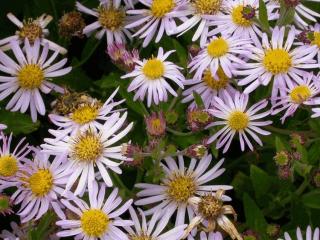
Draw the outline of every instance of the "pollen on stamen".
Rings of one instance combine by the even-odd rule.
[[[173,177],[168,185],[167,193],[170,198],[175,201],[180,203],[184,203],[187,202],[190,197],[193,196],[196,190],[196,186],[194,180],[191,176],[183,175],[182,175],[178,173],[173,175]]]
[[[103,27],[112,31],[115,31],[119,29],[124,25],[125,19],[125,11],[122,9],[117,9],[113,7],[107,8],[101,7],[98,9],[99,15],[99,19],[98,17],[99,22]]]
[[[158,18],[164,17],[163,16],[171,11],[175,6],[175,1],[173,0],[153,0],[152,3],[151,7],[151,11],[152,15]]]
[[[210,56],[214,58],[216,58],[220,57],[224,55],[228,52],[229,48],[229,46],[226,40],[225,40],[221,37],[219,37],[219,38],[211,40],[211,41],[207,47],[207,51]]]
[[[291,90],[290,95],[291,101],[297,104],[300,104],[307,100],[311,96],[311,92],[308,86],[304,85],[299,85],[301,86],[297,86]]]
[[[81,227],[86,234],[91,237],[101,237],[108,229],[110,221],[108,216],[102,210],[98,209],[90,209],[86,211],[85,211],[81,217]]]
[[[93,104],[83,104],[81,105],[71,113],[71,119],[75,122],[81,125],[88,123],[96,119],[99,113],[99,110],[101,106],[101,102],[97,102]]]
[[[44,79],[44,73],[40,66],[36,64],[29,64],[27,65],[26,65],[19,70],[18,77],[18,81],[21,88],[28,89],[33,90],[31,89],[39,88],[41,85]]]
[[[212,89],[218,91],[227,87],[229,80],[229,79],[225,74],[221,67],[219,67],[217,71],[217,77],[214,77],[209,69],[205,70],[203,75],[202,80]]]
[[[0,157],[0,176],[7,177],[11,177],[15,175],[18,170],[18,163],[15,157],[9,155],[5,155]]]
[[[28,180],[28,185],[30,188],[33,194],[37,197],[42,197],[47,194],[48,194],[51,189],[52,189],[53,183],[53,177],[51,173],[48,169],[41,169],[39,170],[33,174],[32,174]]]
[[[239,131],[244,129],[248,126],[249,122],[249,118],[247,114],[241,111],[235,111],[231,113],[227,121],[230,128],[236,131]]]
[[[203,15],[213,15],[220,11],[222,4],[222,0],[194,0],[192,1],[191,1],[195,8],[197,13]]]
[[[156,58],[152,58],[148,60],[147,61],[144,66],[143,65],[142,71],[146,77],[147,77],[151,80],[160,79],[158,78],[162,77],[165,71],[165,68],[163,62]]]
[[[36,21],[32,19],[28,19],[27,21],[24,21],[23,26],[20,30],[19,32],[19,36],[22,40],[23,39],[27,38],[31,44],[33,44],[37,38],[41,38],[43,34],[43,32],[42,28],[37,21]]]
[[[290,68],[292,65],[292,60],[288,52],[283,49],[270,49],[265,52],[265,55],[263,60],[263,64],[267,71],[268,71],[275,75],[278,74],[283,73],[287,73]]]

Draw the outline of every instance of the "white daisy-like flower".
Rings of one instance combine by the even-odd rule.
[[[79,132],[79,131],[83,132],[89,129],[97,129],[102,126],[107,119],[110,114],[114,112],[120,110],[113,110],[113,108],[119,105],[126,100],[116,101],[118,102],[112,101],[117,92],[119,88],[117,88],[103,104],[98,99],[91,99],[84,103],[79,104],[71,113],[65,116],[54,114],[49,114],[49,117],[52,122],[62,130],[61,133],[61,137],[64,137],[69,134],[73,136]]]
[[[18,213],[21,218],[21,222],[27,222],[31,220],[39,220],[49,209],[53,209],[59,217],[64,218],[65,216],[62,210],[62,206],[58,198],[63,192],[67,181],[67,177],[64,173],[65,170],[62,164],[65,161],[63,156],[55,157],[51,164],[49,159],[50,155],[44,153],[37,149],[35,149],[34,161],[25,160],[24,166],[19,173],[19,177],[21,184],[14,194],[11,197],[15,204],[22,204]]]
[[[58,130],[50,132],[54,135],[54,138],[47,138],[43,140],[47,143],[42,145],[43,151],[56,155],[67,154],[68,160],[65,166],[65,173],[71,173],[66,186],[66,191],[70,190],[74,183],[78,181],[77,187],[75,190],[75,195],[82,195],[88,185],[89,192],[92,191],[92,184],[96,178],[95,173],[97,172],[96,167],[102,178],[109,187],[113,186],[111,178],[107,170],[108,169],[118,174],[123,173],[119,166],[121,165],[123,161],[131,161],[132,159],[125,157],[121,152],[121,145],[117,146],[113,145],[128,134],[134,124],[132,122],[124,128],[123,125],[126,120],[127,112],[125,112],[120,118],[120,112],[115,112],[105,122],[103,125],[96,130],[90,129],[84,132],[80,132],[75,136],[66,136],[62,138],[60,136],[62,133]]]
[[[167,91],[169,91],[173,96],[177,96],[177,94],[169,84],[167,81],[167,78],[177,84],[180,88],[184,89],[183,82],[185,79],[180,70],[182,68],[169,61],[165,61],[174,50],[164,53],[163,48],[160,47],[158,53],[157,57],[153,57],[149,59],[144,59],[143,61],[137,60],[136,62],[137,64],[132,72],[121,77],[124,78],[134,78],[130,84],[128,88],[128,92],[136,91],[134,98],[134,100],[141,99],[139,100],[143,101],[147,93],[147,104],[149,108],[153,101],[157,106],[161,102],[166,102],[168,99],[168,95]]]
[[[45,38],[49,35],[49,30],[45,27],[53,20],[52,16],[45,14],[43,14],[39,17],[35,19],[30,18],[22,22],[18,19],[12,13],[8,13],[7,16],[10,21],[16,25],[19,29],[14,35],[1,40],[0,41],[0,49],[4,51],[11,49],[10,41],[17,40],[20,44],[25,42],[26,38],[32,46],[38,38],[40,41],[41,45],[46,46],[44,45],[48,44],[49,48],[54,51],[58,51],[62,54],[66,54],[68,50]]]
[[[197,55],[191,61],[188,66],[191,73],[195,72],[193,79],[201,79],[205,71],[208,69],[211,71],[212,75],[216,75],[220,66],[228,78],[232,78],[232,72],[236,70],[236,65],[242,65],[246,63],[243,60],[239,58],[239,54],[243,56],[249,56],[252,46],[248,45],[252,42],[246,39],[240,39],[236,37],[230,36],[225,36],[223,35],[219,37],[214,36]]]
[[[221,233],[219,232],[212,232],[208,233],[202,232],[200,234],[200,239],[198,240],[223,240],[223,237]],[[190,239],[191,240],[195,240],[192,236]]]
[[[130,29],[135,28],[141,26],[141,28],[134,33],[133,37],[137,36],[141,39],[144,39],[143,43],[143,47],[146,47],[151,41],[156,34],[155,43],[160,41],[164,33],[166,33],[166,35],[170,35],[174,33],[176,29],[176,23],[175,18],[183,17],[191,13],[188,9],[188,2],[185,0],[138,0],[149,9],[138,9],[128,10],[127,13],[138,17],[137,19],[126,26],[126,28]]]
[[[10,94],[15,93],[5,108],[13,111],[19,111],[22,113],[26,112],[29,107],[33,121],[37,121],[37,111],[40,115],[44,115],[46,111],[44,103],[40,93],[40,91],[47,94],[52,90],[63,92],[63,89],[56,85],[50,82],[51,78],[65,75],[71,71],[71,67],[62,68],[68,60],[65,58],[54,64],[51,63],[55,60],[59,53],[57,50],[49,57],[49,45],[46,43],[41,51],[39,40],[35,40],[34,44],[31,47],[27,38],[25,41],[25,54],[22,50],[17,41],[11,41],[11,48],[17,61],[15,61],[6,54],[0,50],[0,71],[7,74],[7,76],[0,76],[0,100],[7,98]]]
[[[284,41],[285,35],[285,27],[275,27],[272,32],[271,42],[269,44],[268,36],[264,33],[262,37],[262,48],[254,47],[251,48],[253,54],[249,58],[254,60],[238,66],[242,69],[233,72],[235,75],[246,76],[238,81],[238,85],[250,85],[245,88],[244,93],[248,94],[261,85],[267,86],[273,78],[272,99],[276,98],[279,94],[283,96],[286,93],[280,89],[284,89],[288,81],[302,81],[302,76],[307,72],[303,70],[318,67],[313,59],[316,54],[316,46],[304,46],[292,48],[295,37],[295,28],[291,27],[288,33],[286,41]]]
[[[308,75],[305,75],[303,81],[298,83],[288,81],[287,83],[288,87],[285,90],[287,96],[276,98],[277,103],[272,106],[272,114],[274,115],[282,111],[286,110],[286,111],[281,119],[283,124],[287,117],[292,116],[298,108],[302,105],[315,105],[317,102],[315,96],[320,93],[320,88],[319,84],[315,83],[316,78],[313,74],[309,73]]]
[[[320,239],[320,235],[319,228],[315,228],[314,233],[312,230],[310,226],[307,227],[305,238],[303,235],[300,228],[298,227],[296,231],[296,237],[292,238],[290,236],[287,232],[285,232],[284,239],[287,240],[297,239],[298,240],[318,240]],[[278,239],[281,240],[283,239]]]
[[[97,20],[87,26],[83,30],[83,34],[90,36],[94,31],[98,31],[95,36],[97,39],[101,39],[105,34],[106,36],[108,45],[116,43],[125,43],[127,38],[131,39],[131,33],[123,27],[130,22],[126,14],[126,10],[127,6],[121,6],[121,0],[99,0],[100,4],[97,9],[90,9],[86,7],[79,2],[76,2],[76,6],[79,11],[88,14],[97,18]]]
[[[62,220],[56,222],[56,224],[64,230],[57,232],[57,237],[69,237],[74,236],[74,239],[95,240],[101,239],[102,240],[129,240],[127,236],[120,228],[121,227],[132,226],[132,221],[120,219],[120,215],[127,211],[132,204],[132,200],[129,200],[120,206],[122,199],[118,195],[118,189],[114,189],[105,201],[105,186],[101,186],[100,190],[95,182],[92,193],[89,192],[89,205],[82,200],[74,196],[70,196],[68,200],[60,200],[68,210],[75,214],[75,218]]]
[[[244,39],[251,39],[257,47],[261,47],[260,37],[262,34],[259,24],[254,21],[254,19],[259,13],[259,0],[237,0],[233,1],[226,1],[224,10],[222,14],[209,16],[206,18],[211,19],[210,26],[215,26],[216,28],[210,31],[208,34],[210,36],[218,34],[231,35]],[[277,18],[278,14],[273,13],[274,9],[278,6],[271,1],[266,3],[268,18],[269,21]]]
[[[190,30],[197,25],[198,25],[197,29],[193,36],[192,41],[197,41],[200,37],[200,47],[204,46],[207,41],[210,23],[212,21],[207,17],[209,16],[222,14],[221,13],[225,7],[225,0],[194,0],[189,2],[189,9],[191,13],[191,17],[188,19],[183,19],[183,23],[176,28],[176,33],[180,33],[179,36]]]
[[[270,110],[260,113],[257,112],[263,109],[268,105],[268,100],[263,100],[253,105],[249,108],[247,108],[249,96],[245,94],[241,94],[238,92],[232,97],[226,90],[223,99],[215,97],[214,108],[207,111],[214,116],[215,119],[220,119],[208,125],[207,128],[215,126],[223,126],[223,128],[218,131],[208,139],[208,143],[211,143],[217,139],[216,148],[218,149],[224,146],[223,153],[225,153],[229,148],[233,138],[237,133],[239,137],[241,149],[243,152],[246,144],[253,151],[253,147],[247,135],[251,136],[258,144],[262,146],[262,142],[256,133],[263,135],[268,135],[271,133],[260,128],[262,126],[270,125],[273,121],[261,121],[260,119],[270,115],[271,111]]]
[[[138,209],[141,217],[141,223],[138,216],[135,210],[131,206],[129,209],[132,220],[134,224],[134,229],[131,227],[125,227],[128,233],[129,240],[168,240],[166,239],[175,240],[180,240],[184,233],[184,231],[187,226],[186,224],[175,227],[168,231],[163,233],[163,231],[167,226],[171,216],[169,212],[163,214],[160,209],[154,213],[148,222],[144,213],[141,209]]]
[[[213,105],[214,97],[218,96],[222,96],[224,90],[228,91],[231,96],[236,92],[235,88],[231,84],[231,79],[226,76],[221,67],[220,67],[214,76],[209,69],[205,70],[203,75],[201,79],[187,79],[184,83],[185,86],[192,85],[191,87],[183,91],[182,95],[185,96],[182,100],[182,103],[186,103],[192,101],[192,102],[188,107],[192,109],[197,107],[195,100],[194,102],[194,97],[193,92],[198,93],[201,97],[204,104],[205,108],[209,108]]]
[[[212,156],[206,154],[202,159],[198,160],[192,158],[188,167],[185,165],[185,161],[182,155],[178,155],[178,165],[173,157],[166,157],[161,165],[164,171],[165,176],[162,180],[160,185],[143,183],[136,184],[135,187],[142,189],[137,195],[140,199],[135,202],[136,205],[141,206],[152,204],[154,207],[144,212],[147,215],[154,214],[157,210],[168,211],[171,216],[177,211],[175,226],[178,226],[189,222],[195,215],[192,207],[189,202],[190,199],[195,196],[200,196],[219,189],[223,189],[227,190],[232,189],[232,186],[224,185],[216,185],[210,182],[221,175],[222,175],[225,170],[224,168],[220,168],[224,161],[224,158],[218,162],[212,167],[210,165],[212,162]],[[188,220],[185,219],[186,212],[188,216]],[[227,196],[224,200],[231,200]]]
[[[12,152],[11,140],[12,142],[12,134],[9,135],[9,137],[5,135],[1,132],[0,135],[0,142],[2,146],[0,148],[0,193],[4,189],[11,187],[15,187],[15,186],[19,185],[19,181],[18,172],[23,168],[23,163],[26,159],[27,154],[30,152],[29,145],[25,142],[25,138],[21,139],[17,145]]]

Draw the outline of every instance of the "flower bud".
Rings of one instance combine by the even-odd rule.
[[[203,157],[207,151],[207,147],[202,144],[195,144],[191,145],[191,146],[187,148],[186,155],[192,158],[197,158],[199,159]]]
[[[130,72],[134,70],[136,63],[136,62],[139,58],[139,53],[137,49],[133,49],[132,51],[128,51],[126,48],[125,44],[119,43],[114,43],[116,44],[108,45],[107,51],[106,51],[109,56],[114,64],[120,69],[127,72]]]
[[[305,30],[303,31],[297,35],[297,37],[298,41],[299,41],[305,44],[311,44],[311,43],[314,39],[314,33],[311,31]]]
[[[126,161],[125,163],[130,166],[136,166],[141,165],[142,161],[143,161],[142,150],[140,146],[132,144],[130,144],[124,143],[126,144],[122,144],[121,148],[121,152],[124,156],[128,158],[132,158],[134,160],[130,161]]]
[[[302,158],[301,153],[297,152],[293,152],[292,154],[291,152],[291,160],[294,161],[300,161]]]
[[[5,195],[0,194],[0,214],[4,215],[4,216],[8,214],[8,215],[13,213],[12,208],[11,210],[12,203],[9,197]]]
[[[243,237],[244,240],[258,240],[259,238],[258,232],[257,234],[255,231],[254,231],[250,229],[246,230],[246,231],[242,233]]]
[[[277,238],[279,236],[280,232],[280,226],[276,224],[270,224],[267,226],[267,230],[266,231],[268,236],[270,236],[272,238]]]
[[[287,165],[285,166],[279,166],[278,171],[278,177],[283,180],[287,180],[291,179],[293,175],[293,171],[291,167]]]
[[[250,5],[246,5],[246,7],[245,5],[242,11],[242,15],[244,19],[249,20],[253,19],[254,18],[256,13],[256,9],[254,8]]]
[[[312,176],[312,181],[314,185],[318,188],[320,188],[320,169],[316,169],[318,170],[315,170]]]
[[[277,152],[275,157],[274,158],[275,161],[278,166],[284,166],[288,165],[290,161],[290,157],[287,151],[279,151],[281,152]]]
[[[293,133],[289,136],[291,137],[290,142],[292,148],[297,148],[298,145],[304,145],[306,141],[305,137],[302,135],[297,133]]]
[[[207,111],[200,109],[189,109],[187,115],[187,120],[189,129],[193,132],[196,132],[201,130],[206,126],[212,121],[212,117]]]
[[[200,46],[196,44],[193,44],[188,46],[188,50],[191,56],[191,57],[195,57],[199,52],[201,50]]]
[[[59,27],[59,35],[65,38],[71,38],[72,36],[76,36],[81,37],[82,35],[82,31],[86,25],[85,26],[85,22],[80,13],[75,11],[73,11],[64,14],[59,21],[58,27]]]
[[[159,113],[154,112],[149,116],[145,117],[145,122],[147,127],[147,131],[150,136],[155,137],[161,137],[165,135],[166,129],[166,120],[165,120],[163,112],[159,112]]]
[[[286,7],[290,7],[295,8],[300,2],[300,0],[284,0],[284,2],[286,6]]]
[[[174,111],[170,111],[165,113],[165,118],[167,123],[173,125],[171,124],[175,124],[178,119],[178,114]]]

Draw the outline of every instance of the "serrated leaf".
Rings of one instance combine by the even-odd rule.
[[[260,197],[266,194],[269,190],[272,184],[271,179],[266,172],[265,172],[261,169],[253,165],[251,165],[250,170],[250,176],[253,187],[254,187],[255,193],[257,197]]]

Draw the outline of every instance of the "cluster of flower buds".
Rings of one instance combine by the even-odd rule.
[[[189,129],[193,132],[196,132],[202,130],[212,121],[212,117],[206,110],[202,109],[189,109],[187,113],[187,120]]]
[[[120,69],[127,72],[130,72],[134,70],[136,63],[137,60],[139,60],[139,51],[136,49],[131,50],[127,50],[125,44],[121,43],[116,43],[111,45],[110,46],[109,44],[106,52],[111,59],[114,64]]]
[[[166,132],[166,120],[164,115],[163,112],[159,112],[159,113],[154,112],[150,114],[152,115],[146,116],[145,115],[145,120],[147,132],[149,136],[159,138],[164,136]]]
[[[131,167],[139,166],[142,164],[143,160],[144,159],[142,154],[143,152],[141,147],[135,144],[133,144],[129,143],[129,144],[126,143],[122,145],[121,153],[128,158],[132,158],[134,160],[125,162],[128,166],[133,166]]]

